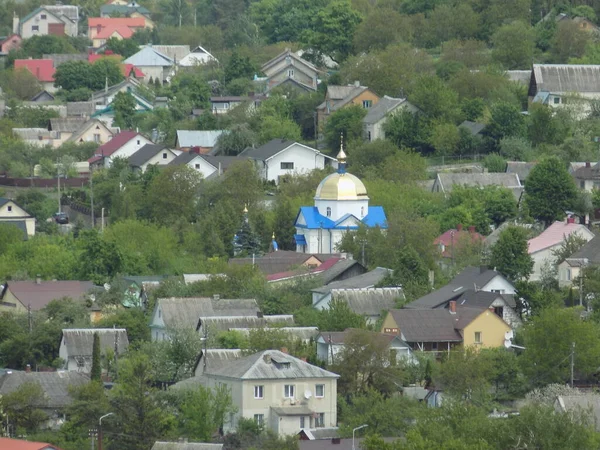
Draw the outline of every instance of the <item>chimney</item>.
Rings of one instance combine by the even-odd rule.
[[[475,233],[475,226],[469,226],[468,229],[469,233]]]
[[[41,283],[41,276],[39,273],[36,277],[35,283],[38,285],[42,284]]]
[[[25,370],[26,373],[31,373],[31,365],[29,364],[27,364]]]
[[[271,355],[268,353],[266,353],[263,355],[263,359],[266,364],[271,364]]]
[[[460,231],[458,232],[462,231],[463,227],[463,225],[461,224],[457,224],[457,231]]]
[[[288,354],[288,349],[285,347],[283,347],[279,350],[283,353]]]
[[[17,12],[13,12],[13,16],[12,29],[13,34],[19,34],[19,22],[20,22],[19,18],[16,13]]]
[[[456,314],[456,302],[455,300],[451,300],[449,303],[449,310],[450,314]]]
[[[585,163],[585,167],[588,168],[592,167],[591,166],[591,162],[590,161],[586,161]]]
[[[570,215],[567,219],[567,224],[574,224],[575,222],[575,218],[571,216]]]
[[[213,294],[213,300],[217,301],[218,300],[220,299],[220,294]]]
[[[354,86],[356,87],[360,87],[360,81],[356,80],[354,82]]]

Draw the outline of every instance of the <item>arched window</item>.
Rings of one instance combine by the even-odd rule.
[[[327,217],[331,217],[331,207],[327,207],[326,209],[326,213]]]
[[[365,211],[364,210],[365,208],[363,207],[365,206],[361,207],[361,217],[364,217],[365,214],[364,213]]]

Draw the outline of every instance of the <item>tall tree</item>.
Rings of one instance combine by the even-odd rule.
[[[94,332],[93,337],[92,361],[92,365],[90,375],[90,379],[93,381],[101,381],[101,357],[100,338],[98,332]]]
[[[492,248],[490,266],[494,267],[508,278],[514,281],[522,279],[527,279],[533,270],[533,260],[528,252],[527,236],[527,231],[521,227],[509,227],[501,233],[499,239]]]
[[[517,21],[512,23],[504,25],[497,30],[492,37],[493,48],[492,53],[494,60],[501,64],[507,69],[525,69],[530,67],[532,63],[534,33],[530,25],[523,22]]]
[[[133,120],[136,113],[136,102],[133,96],[127,92],[120,92],[116,94],[112,104],[114,112],[114,120],[116,125],[123,129],[131,129],[133,126]]]

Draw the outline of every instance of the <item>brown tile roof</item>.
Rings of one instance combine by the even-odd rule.
[[[53,300],[60,299],[66,297],[76,300],[83,300],[85,296],[94,286],[91,281],[42,281],[38,283],[35,281],[7,281],[5,285],[0,297],[3,300],[8,290],[27,308],[30,304],[33,311],[40,310]]]

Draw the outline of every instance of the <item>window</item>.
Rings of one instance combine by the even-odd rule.
[[[324,427],[325,425],[324,416],[326,415],[323,413],[317,413],[315,420],[315,427],[317,428]]]
[[[504,292],[504,290],[502,289],[492,289],[491,292],[499,294],[503,294]]]
[[[571,269],[567,269],[566,272],[566,280],[569,281],[571,280]]]
[[[32,32],[39,31],[39,26],[35,25],[33,25],[31,29],[32,29]]]
[[[398,333],[398,329],[396,328],[384,328],[384,334],[396,334]]]
[[[317,384],[315,387],[315,397],[319,398],[323,398],[324,397],[325,385],[323,384]]]
[[[289,69],[288,72],[288,76],[290,77],[294,77],[294,71],[293,69]]]
[[[162,155],[163,160],[164,159],[167,159],[167,154],[165,151]]]
[[[367,109],[372,107],[372,100],[363,100],[362,105],[364,106],[362,107]]]
[[[497,306],[493,308],[495,309],[494,310],[495,314],[501,318],[503,318],[503,307],[501,306]]]
[[[432,344],[432,351],[437,351],[438,349],[438,344],[439,343],[435,342],[433,343]]]
[[[139,140],[137,140],[137,145],[140,145],[141,143],[141,141]]]
[[[12,212],[12,206],[8,206],[8,208],[7,206],[8,212]]]
[[[158,317],[161,318],[162,311],[160,308],[158,311]]]
[[[369,143],[371,140],[371,131],[367,131],[367,136]]]
[[[585,182],[586,181],[582,180],[580,182],[580,187],[581,189],[585,189]]]
[[[260,426],[263,426],[264,422],[264,415],[262,414],[255,414],[254,417],[255,422]]]
[[[47,18],[46,14],[43,14],[40,16],[41,20],[46,20]]]
[[[475,340],[475,344],[482,344],[482,333],[480,332],[475,332],[474,335]]]
[[[294,163],[292,162],[282,162],[280,165],[281,169],[284,170],[293,170],[294,168]]]
[[[302,416],[300,418],[300,428],[303,429],[305,428],[305,418],[306,417]]]
[[[258,385],[254,386],[254,398],[257,399],[263,399],[264,397],[264,386],[262,385]]]
[[[284,398],[291,398],[291,399],[295,398],[295,386],[293,385],[285,385],[284,388]]]
[[[327,207],[326,210],[326,215],[327,217],[331,217],[332,211],[331,212],[331,207]]]
[[[101,135],[99,134],[94,134],[93,136],[95,144],[96,143],[100,143],[101,137]]]
[[[560,97],[554,97],[553,99],[553,103],[556,104],[560,104]]]

